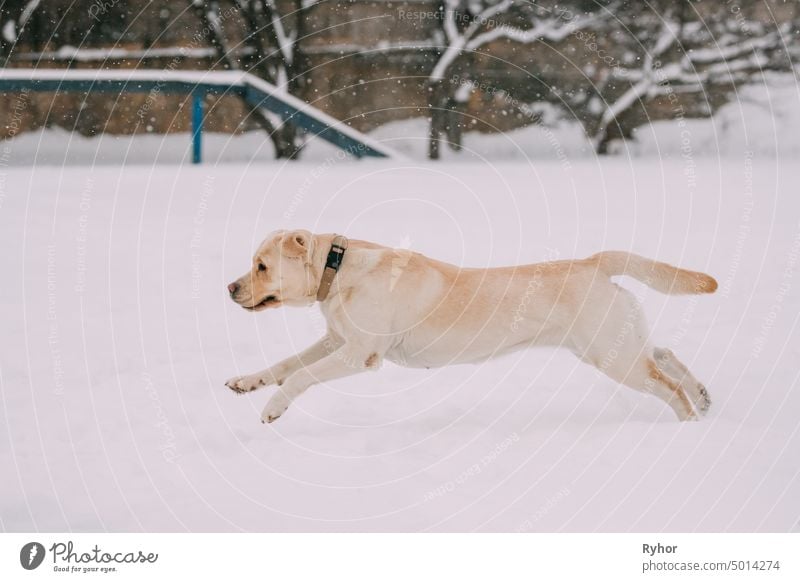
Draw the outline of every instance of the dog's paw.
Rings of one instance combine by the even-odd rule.
[[[700,385],[699,390],[699,394],[700,396],[698,404],[698,409],[702,415],[706,415],[711,405],[711,401],[710,396],[706,388],[702,385]]]
[[[262,423],[271,423],[278,419],[287,409],[290,403],[289,399],[283,394],[279,392],[272,397],[268,402],[262,413],[261,417]]]
[[[225,382],[226,387],[239,394],[243,394],[257,389],[266,385],[267,383],[264,377],[257,374],[242,376],[232,378]]]

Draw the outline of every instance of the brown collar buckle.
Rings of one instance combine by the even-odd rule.
[[[348,238],[337,234],[332,241],[325,265],[316,297],[317,301],[324,301],[327,297],[335,277],[342,263],[343,257],[348,245]]]

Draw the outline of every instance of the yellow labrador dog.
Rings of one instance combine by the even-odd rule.
[[[712,293],[718,285],[710,275],[681,269],[626,252],[604,251],[586,259],[497,268],[461,268],[406,250],[397,250],[362,241],[348,241],[343,237],[298,230],[272,232],[257,250],[250,271],[228,286],[231,299],[248,311],[259,311],[281,306],[307,306],[318,302],[327,323],[327,334],[305,350],[263,371],[227,380],[226,386],[240,394],[274,384],[279,387],[264,409],[261,421],[270,423],[280,417],[297,397],[312,385],[379,368],[384,359],[405,366],[426,368],[480,361],[531,346],[561,346],[626,386],[657,396],[667,403],[681,420],[697,419],[711,405],[707,391],[670,350],[651,347],[639,305],[633,294],[610,281],[612,276],[629,275],[666,294]]]

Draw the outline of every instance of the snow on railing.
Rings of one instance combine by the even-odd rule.
[[[261,107],[281,116],[282,120],[302,128],[311,136],[315,136],[327,141],[356,157],[400,157],[397,153],[375,140],[270,83],[251,74],[240,71],[215,71],[115,69],[29,69],[8,68],[0,70],[0,92],[25,87],[43,91],[72,91],[113,90],[133,92],[166,91],[170,89],[194,94],[193,134],[195,138],[196,161],[199,161],[199,142],[202,131],[202,95],[208,91],[237,95],[254,107]]]

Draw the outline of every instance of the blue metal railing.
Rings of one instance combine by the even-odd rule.
[[[381,144],[299,99],[252,75],[236,71],[222,72],[144,70],[43,69],[0,69],[0,93],[28,90],[39,92],[63,92],[148,93],[153,92],[192,95],[192,161],[199,164],[202,159],[202,142],[204,111],[203,102],[207,94],[232,95],[239,97],[252,107],[263,108],[277,115],[285,122],[290,122],[311,136],[320,138],[356,157],[395,157],[395,153]]]

